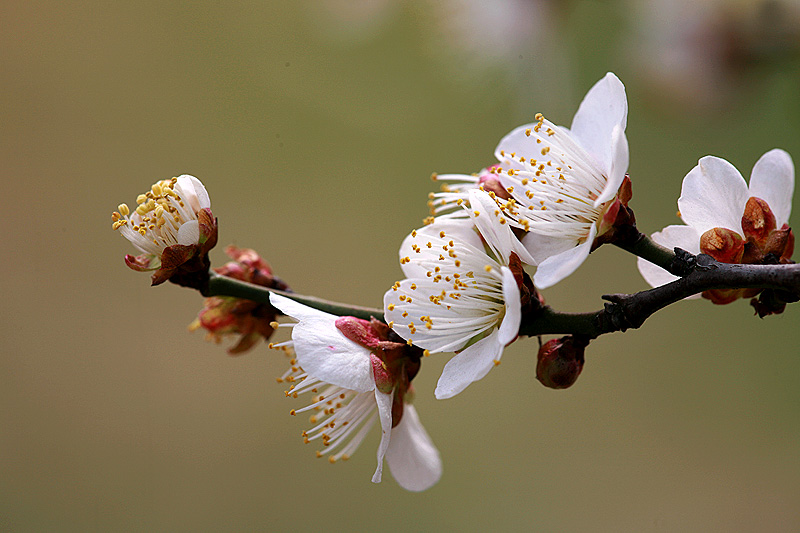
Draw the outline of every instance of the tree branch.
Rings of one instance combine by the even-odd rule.
[[[570,315],[555,312],[547,306],[540,313],[524,317],[519,331],[520,335],[533,336],[545,334],[580,334],[596,337],[602,334],[639,327],[655,312],[686,297],[708,290],[719,289],[760,288],[784,291],[795,298],[800,298],[800,264],[778,265],[753,265],[721,263],[704,254],[695,256],[677,248],[670,265],[676,270],[688,272],[684,277],[663,286],[633,294],[618,294],[602,296],[609,302],[602,311]]]
[[[272,289],[232,278],[210,271],[207,287],[201,292],[205,297],[216,296],[224,296],[240,298],[264,304],[269,304],[269,294],[273,293],[281,295],[313,308],[338,316],[352,316],[368,320],[373,317],[383,321],[383,310],[332,302],[317,297],[300,295],[295,293]]]

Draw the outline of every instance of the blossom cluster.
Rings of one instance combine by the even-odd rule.
[[[227,252],[233,261],[210,272],[208,253],[217,241],[217,220],[211,215],[209,195],[198,179],[187,175],[158,182],[138,198],[133,212],[123,203],[112,216],[113,228],[120,231],[143,255],[125,257],[126,265],[137,271],[153,271],[153,285],[168,280],[205,291],[212,276],[221,276],[270,290],[269,301],[256,302],[231,296],[210,296],[191,329],[205,328],[212,341],[239,334],[239,341],[229,352],[234,355],[252,349],[260,338],[269,339],[280,326],[291,329],[290,339],[268,344],[287,355],[290,367],[277,381],[289,384],[286,397],[310,397],[307,405],[291,410],[292,415],[309,412],[311,427],[302,433],[303,441],[320,443],[317,455],[333,463],[349,459],[377,423],[381,435],[373,481],[381,482],[384,461],[401,487],[415,492],[432,487],[442,476],[442,461],[413,404],[415,378],[426,355],[452,352],[433,393],[438,400],[454,397],[499,365],[505,348],[519,338],[521,324],[535,319],[545,306],[541,292],[571,275],[599,245],[641,238],[631,209],[632,181],[628,175],[629,149],[626,133],[628,106],[624,85],[610,72],[588,90],[568,129],[537,114],[534,122],[520,126],[501,139],[494,153],[496,161],[474,174],[433,175],[443,188],[429,196],[430,217],[401,242],[398,259],[404,278],[394,283],[384,294],[382,311],[368,319],[327,313],[318,301],[293,294],[255,251],[228,246]],[[754,166],[749,185],[731,163],[716,157],[706,156],[685,176],[678,205],[684,225],[671,225],[652,235],[652,240],[665,247],[706,254],[723,263],[790,264],[795,241],[788,223],[794,186],[794,166],[788,153],[777,149],[767,152]],[[574,334],[540,344],[536,374],[542,385],[555,389],[571,387],[584,367],[584,350],[593,337]],[[701,295],[718,305],[749,297],[760,316],[782,312],[784,303],[771,292],[757,288],[711,289]],[[646,281],[656,287],[676,280],[678,276],[640,257],[638,267]],[[294,322],[278,324],[278,316],[290,317]]]

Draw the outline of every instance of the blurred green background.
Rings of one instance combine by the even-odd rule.
[[[296,405],[273,379],[285,370],[285,360],[263,346],[237,359],[185,329],[203,303],[199,295],[172,285],[150,288],[148,276],[126,269],[121,258],[132,249],[110,226],[110,213],[160,179],[189,172],[204,180],[220,223],[220,242],[256,248],[298,292],[365,305],[379,305],[384,290],[401,276],[395,253],[401,239],[425,217],[430,172],[472,172],[490,163],[498,139],[539,112],[567,126],[585,91],[609,69],[628,87],[633,204],[642,231],[651,232],[675,222],[681,179],[704,154],[726,157],[748,177],[754,161],[774,146],[800,157],[800,79],[797,2],[640,3],[509,1],[411,2],[320,0],[292,2],[6,2],[0,10],[0,170],[3,186],[2,356],[0,363],[0,529],[19,531],[154,530],[189,531],[314,530],[771,531],[800,529],[800,414],[799,307],[761,321],[744,301],[720,308],[704,301],[684,302],[654,315],[641,330],[605,336],[591,345],[583,375],[571,390],[549,391],[535,381],[536,339],[516,342],[489,376],[452,400],[436,401],[431,393],[447,356],[427,358],[417,383],[417,408],[445,463],[441,482],[423,494],[404,493],[388,475],[380,486],[371,484],[377,431],[348,463],[329,465],[301,442],[305,421],[287,415]],[[544,293],[549,303],[562,310],[599,309],[601,294],[645,289],[631,256],[604,246],[572,277]],[[216,265],[225,261],[221,246],[211,254]]]

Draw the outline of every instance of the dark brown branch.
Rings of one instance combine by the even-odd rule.
[[[546,307],[538,314],[524,317],[520,329],[520,335],[532,336],[546,334],[580,334],[596,337],[602,334],[639,327],[655,312],[686,297],[713,289],[759,288],[779,290],[788,295],[787,302],[800,298],[800,264],[780,265],[750,265],[721,263],[704,254],[695,256],[677,248],[674,269],[686,272],[685,276],[671,283],[652,289],[633,294],[618,294],[602,296],[608,302],[601,311],[571,315],[557,313]]]

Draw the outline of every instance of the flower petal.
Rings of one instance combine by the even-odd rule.
[[[377,467],[372,479],[372,483],[380,483],[382,477],[383,461],[388,449],[392,432],[392,416],[391,409],[393,398],[393,393],[382,393],[376,387],[375,392],[375,397],[378,408],[378,412],[381,428],[381,439],[377,453]]]
[[[385,457],[391,472],[393,476],[400,486],[409,491],[423,491],[437,483],[442,473],[442,463],[439,453],[428,434],[420,422],[416,409],[410,404],[405,404],[401,421],[392,431],[391,438]]]
[[[516,128],[502,138],[495,149],[495,156],[497,160],[506,164],[506,170],[508,167],[515,168],[520,168],[520,165],[513,159],[504,155],[514,153],[529,153],[533,141],[527,133],[538,124],[537,122],[523,125]]]
[[[623,128],[619,126],[615,126],[612,132],[611,151],[612,157],[610,166],[607,177],[608,181],[602,193],[594,202],[594,207],[596,207],[612,198],[617,194],[627,172],[629,163],[629,149],[627,140]]]
[[[540,264],[548,258],[561,253],[572,248],[576,245],[573,240],[547,235],[543,235],[532,231],[523,236],[522,243],[534,259],[534,265]]]
[[[503,266],[501,269],[503,278],[502,287],[506,311],[498,331],[498,340],[503,346],[507,345],[517,337],[521,320],[521,310],[520,291],[513,274],[508,267]]]
[[[522,262],[528,264],[535,264],[534,259],[514,234],[512,228],[499,209],[497,204],[487,192],[477,189],[469,191],[469,207],[464,206],[472,221],[495,254],[497,258],[502,258],[503,262],[508,263],[511,252],[517,254]]]
[[[434,223],[415,230],[403,240],[398,254],[401,259],[407,257],[412,260],[401,263],[401,269],[407,278],[425,277],[428,268],[422,266],[415,260],[418,255],[411,246],[415,244],[424,246],[427,241],[434,240],[441,240],[440,233],[444,231],[448,241],[452,239],[480,250],[484,250],[484,245],[472,222],[467,218],[456,218],[446,215],[435,219]]]
[[[193,209],[195,213],[202,209],[211,207],[210,198],[205,188],[200,180],[193,176],[184,174],[177,178],[177,184],[181,190],[181,195],[185,202]]]
[[[538,288],[542,289],[547,288],[555,284],[564,279],[571,274],[583,263],[590,253],[592,244],[597,233],[597,227],[593,224],[591,227],[589,236],[585,242],[572,248],[548,258],[539,265],[533,277],[534,285]]]
[[[754,165],[750,179],[749,194],[767,202],[776,218],[778,228],[788,222],[791,211],[794,186],[794,166],[790,155],[782,149],[773,149],[762,156]]]
[[[191,220],[181,225],[178,230],[177,239],[178,243],[182,245],[189,245],[198,244],[200,235],[199,221],[195,220]]]
[[[652,235],[652,239],[657,243],[670,249],[677,247],[696,255],[700,252],[699,245],[700,237],[696,230],[690,226],[682,225],[671,225]],[[660,267],[639,257],[636,263],[641,274],[647,283],[654,287],[663,285],[679,279],[678,277],[673,275]],[[698,296],[692,296],[688,298],[694,298]]]
[[[375,389],[375,384],[370,361],[370,351],[345,337],[335,326],[336,316],[311,308],[280,295],[270,294],[270,303],[281,311],[299,321],[292,329],[292,338],[299,365],[311,376],[334,385],[361,392],[365,392]]]
[[[504,346],[499,340],[499,330],[494,330],[491,334],[472,345],[453,357],[445,366],[437,384],[434,395],[438,399],[444,399],[452,397],[464,390],[471,383],[484,377],[495,365],[494,361],[500,359]]]
[[[570,130],[572,134],[586,151],[595,158],[601,169],[609,176],[615,152],[612,149],[612,133],[617,126],[624,132],[626,125],[628,107],[624,85],[614,74],[609,72],[589,90],[574,117]]]
[[[707,156],[700,159],[699,163],[684,178],[680,197],[678,201],[679,210],[684,221],[695,229],[699,235],[712,228],[719,227],[742,233],[741,220],[749,193],[744,179],[736,168],[726,160],[712,156]]]

